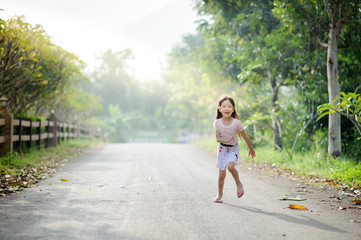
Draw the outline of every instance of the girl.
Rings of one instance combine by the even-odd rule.
[[[222,203],[223,190],[225,177],[226,177],[226,167],[232,175],[237,185],[237,197],[241,198],[244,193],[243,185],[240,180],[235,166],[239,165],[239,152],[238,137],[243,137],[249,148],[249,156],[255,157],[255,152],[251,142],[245,132],[242,124],[238,118],[235,107],[234,99],[228,95],[222,95],[218,102],[216,121],[214,121],[214,127],[216,131],[216,138],[219,143],[217,155],[217,167],[219,168],[218,191],[218,195],[213,201],[217,203]]]

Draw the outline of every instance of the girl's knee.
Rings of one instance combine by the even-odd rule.
[[[228,164],[227,169],[229,169],[227,170],[231,172],[235,170],[236,170],[236,169],[234,164]]]

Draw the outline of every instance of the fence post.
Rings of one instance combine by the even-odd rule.
[[[45,144],[46,142],[45,147],[48,148],[49,146],[50,140],[49,136],[50,138],[50,121],[51,120],[47,119],[47,126],[45,128],[45,132],[47,135],[47,139],[46,137]]]
[[[33,123],[32,119],[28,120],[30,121],[30,126],[27,130],[29,137],[29,141],[27,141],[27,146],[30,150],[32,146],[32,134],[33,128],[32,124],[33,126],[32,122]]]
[[[18,146],[17,151],[20,152],[21,152],[22,148],[22,117],[18,117],[17,119],[19,120],[19,125],[17,127],[17,133],[19,137],[17,145]]]
[[[66,135],[66,137],[64,134],[64,141],[67,140],[68,142],[69,138],[69,134],[68,136],[69,132],[69,123],[67,122],[65,123],[66,127],[64,127],[64,131]]]
[[[4,125],[0,125],[0,131],[3,135],[5,141],[2,143],[0,143],[0,156],[6,156],[8,152],[9,153],[12,154],[13,150],[13,143],[12,139],[13,133],[13,116],[9,111],[7,108],[7,103],[8,99],[5,97],[1,97],[0,100],[0,105],[1,103],[0,110],[0,118],[1,118],[5,119],[5,123]]]
[[[59,122],[58,129],[57,129],[60,134],[58,134],[58,140],[57,141],[59,142],[56,142],[60,145],[61,144],[62,136],[61,137],[62,133],[62,123],[64,122],[60,121]]]
[[[65,131],[63,130],[65,129],[64,126],[64,121],[61,121],[61,128],[60,126],[61,137],[59,139],[59,145],[62,141],[63,143],[65,138],[64,137],[64,135]]]
[[[48,146],[57,146],[58,142],[57,129],[58,131],[57,120],[55,114],[52,112],[48,120],[53,122],[53,126],[49,126],[48,129],[49,127],[48,131],[53,134],[53,137],[49,139],[48,140]]]
[[[72,130],[75,130],[75,137],[73,138],[78,139],[80,138],[80,125],[78,120],[76,120],[74,121],[75,129]]]
[[[39,150],[41,147],[41,139],[42,141],[41,136],[41,119],[38,119],[39,126],[38,127],[36,131],[37,131],[38,138],[37,142],[37,146]]]

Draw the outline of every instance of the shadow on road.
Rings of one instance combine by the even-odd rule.
[[[240,206],[235,205],[223,202],[225,203],[222,204],[241,209],[255,213],[273,217],[276,218],[289,222],[295,223],[296,224],[300,224],[324,230],[342,233],[347,233],[347,231],[342,230],[330,225],[326,224],[314,219],[307,216],[300,216],[301,218],[275,212],[271,212],[265,211],[261,209],[252,207]]]

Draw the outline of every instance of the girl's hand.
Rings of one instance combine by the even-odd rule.
[[[247,156],[252,156],[250,157],[254,158],[256,154],[255,153],[254,149],[250,149],[249,151],[249,155]]]

